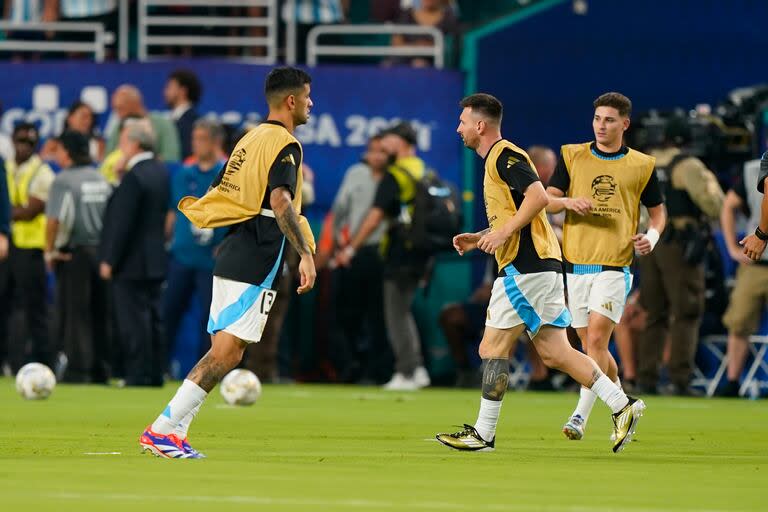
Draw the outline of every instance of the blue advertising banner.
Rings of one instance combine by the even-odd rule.
[[[316,173],[316,205],[321,212],[329,207],[346,169],[359,160],[368,137],[400,119],[411,120],[418,133],[419,152],[428,164],[448,180],[460,185],[460,141],[455,133],[463,87],[462,74],[450,71],[331,66],[311,69],[313,109],[310,122],[297,130],[297,135],[304,145],[306,162]],[[0,130],[9,135],[15,123],[24,119],[37,123],[43,138],[56,134],[60,131],[68,106],[80,98],[88,103],[97,111],[102,131],[108,132],[115,123],[110,110],[110,95],[120,84],[131,83],[142,91],[147,109],[168,112],[162,93],[167,78],[174,69],[187,68],[198,74],[203,85],[203,96],[198,109],[202,115],[214,117],[227,124],[238,126],[245,122],[256,122],[267,114],[262,85],[270,67],[205,60],[121,64],[117,63],[96,64],[87,62],[0,63],[0,75],[4,78],[0,96],[3,112],[0,121]]]

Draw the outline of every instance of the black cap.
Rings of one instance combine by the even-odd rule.
[[[82,163],[85,161],[90,161],[90,142],[88,136],[79,132],[68,130],[57,137],[58,142],[61,144],[72,160],[78,163]]]
[[[409,144],[413,146],[417,145],[417,134],[411,124],[407,122],[399,122],[393,126],[383,131],[382,135],[392,134],[398,136],[404,140]]]

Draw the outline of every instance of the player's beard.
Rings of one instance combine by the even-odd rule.
[[[294,121],[296,126],[302,125],[307,123],[310,116],[310,112],[308,112],[301,114],[300,118],[294,119]]]

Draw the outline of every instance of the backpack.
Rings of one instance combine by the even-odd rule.
[[[422,180],[416,180],[407,170],[405,174],[414,182],[415,192],[412,204],[412,212],[409,221],[403,222],[403,215],[399,220],[402,226],[406,246],[417,252],[429,255],[444,251],[451,251],[453,247],[453,237],[460,231],[462,218],[460,198],[455,187],[443,180],[432,170],[427,170]]]

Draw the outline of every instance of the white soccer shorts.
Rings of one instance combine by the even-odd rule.
[[[573,320],[571,325],[575,328],[583,328],[588,326],[589,313],[593,311],[606,317],[618,324],[622,316],[628,295],[631,289],[633,277],[627,266],[620,270],[605,270],[599,265],[573,265],[574,273],[566,273],[568,298],[568,306]]]
[[[211,334],[221,331],[227,332],[248,343],[254,343],[260,341],[272,306],[276,296],[276,291],[257,285],[235,281],[215,276],[213,276],[213,293],[207,331]]]
[[[498,329],[508,329],[523,324],[532,340],[545,324],[564,328],[570,324],[570,314],[565,306],[564,289],[562,274],[553,271],[536,273],[520,274],[511,264],[503,269],[506,275],[495,280],[487,313],[486,325]]]

